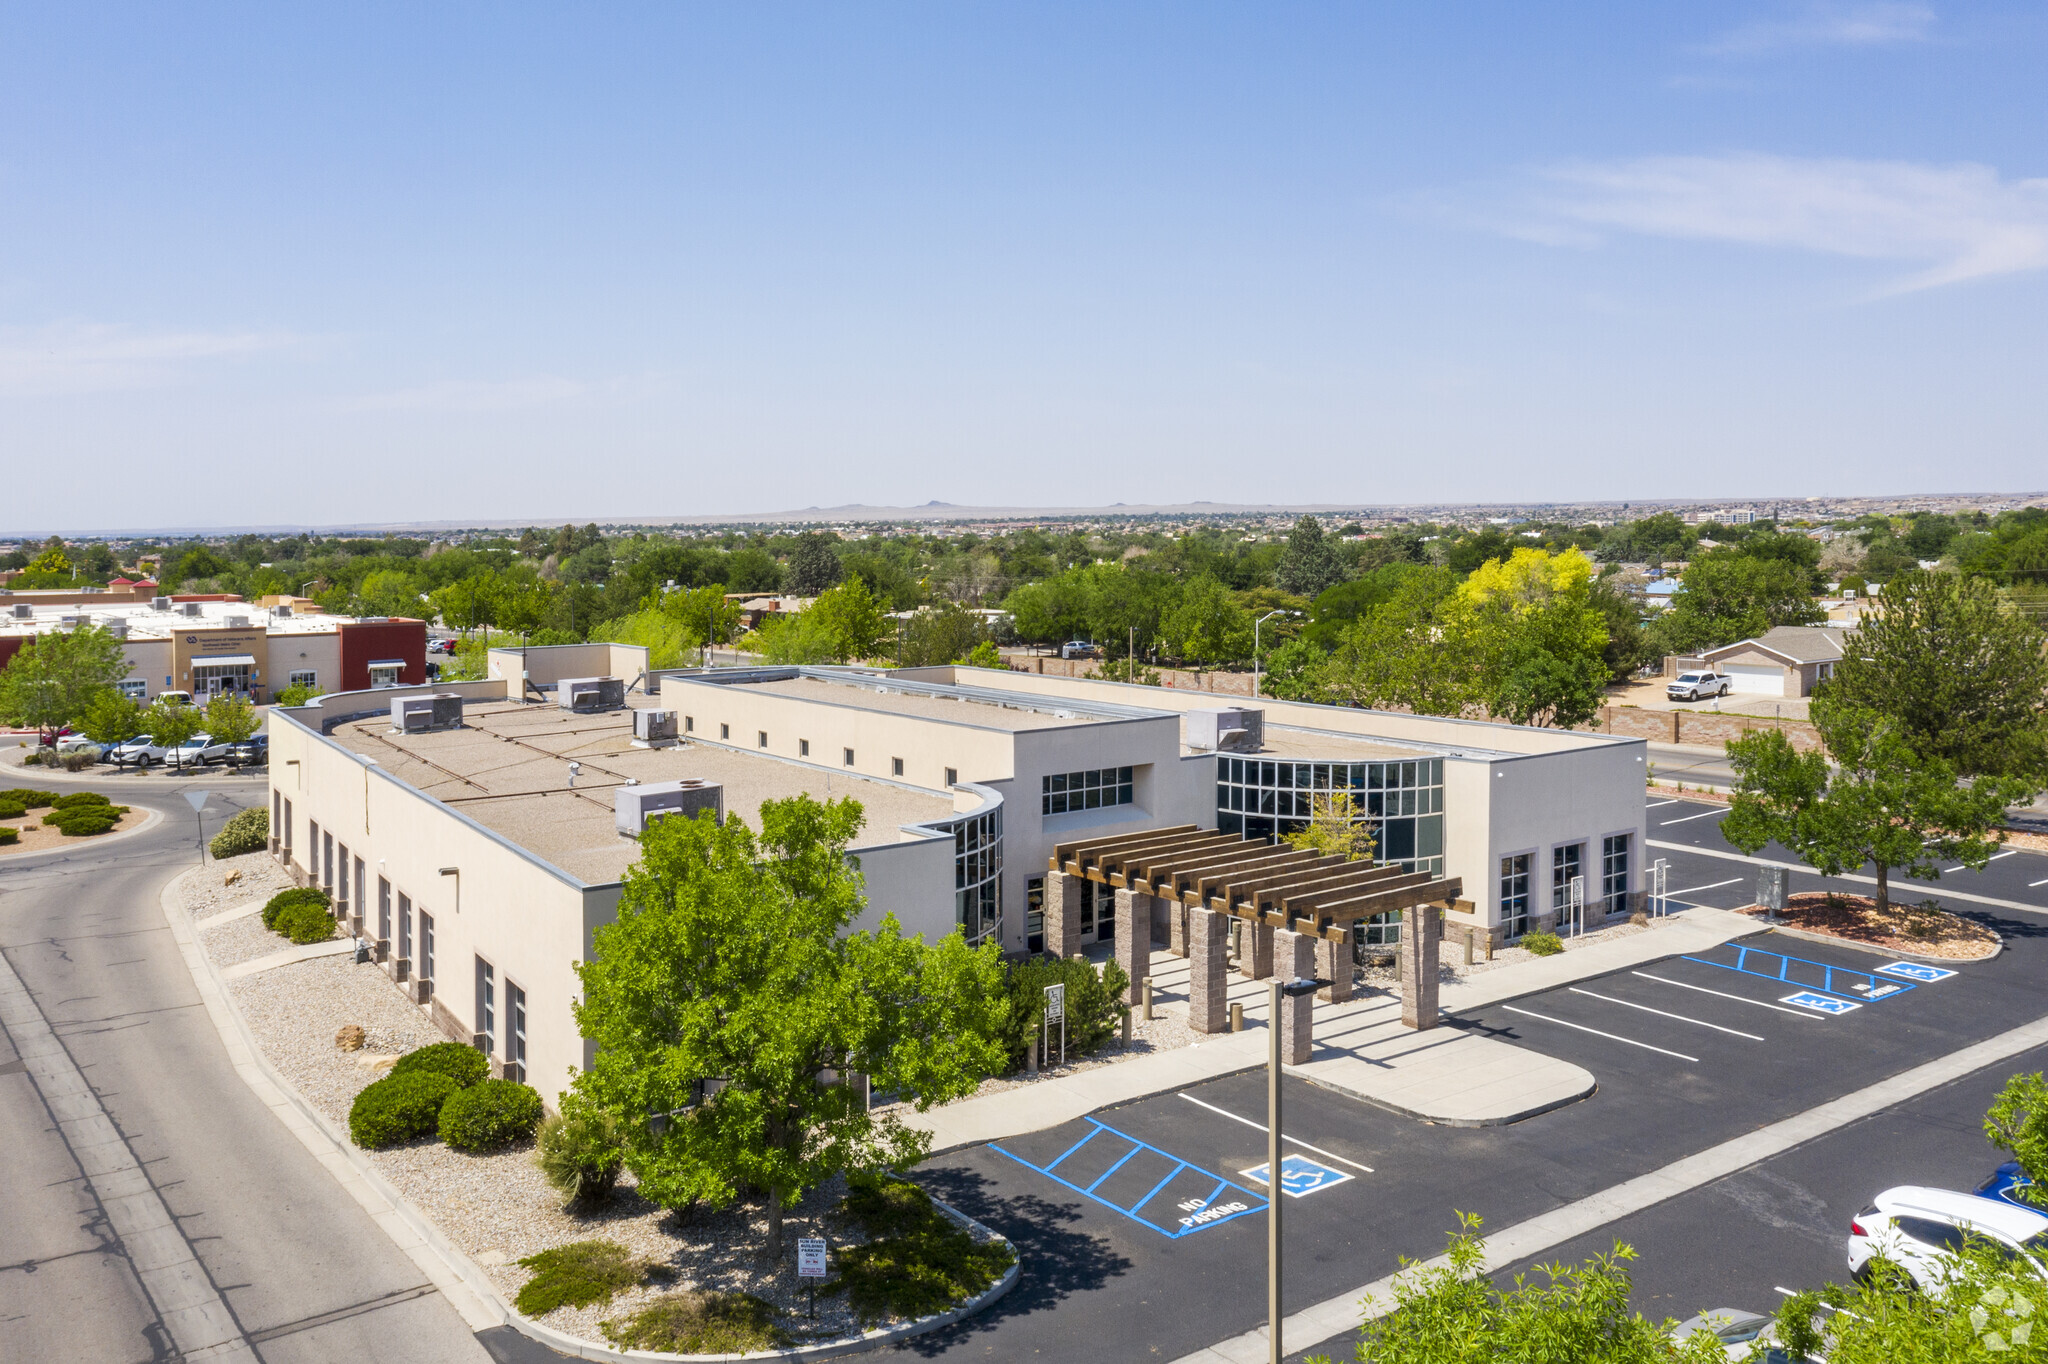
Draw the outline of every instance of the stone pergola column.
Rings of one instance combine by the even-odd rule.
[[[1244,979],[1263,979],[1273,974],[1274,951],[1274,928],[1251,919],[1243,919],[1240,931],[1240,971]]]
[[[1312,1049],[1312,1010],[1314,995],[1305,993],[1298,996],[1282,998],[1278,1021],[1282,1062],[1287,1065],[1304,1065],[1310,1060]],[[1306,934],[1282,930],[1269,930],[1272,934],[1278,976],[1283,980],[1310,977],[1314,971],[1316,939]]]
[[[1202,907],[1186,910],[1189,922],[1187,939],[1190,970],[1189,1028],[1201,1033],[1221,1033],[1227,1028],[1227,976],[1228,916]]]
[[[1065,959],[1080,951],[1080,904],[1082,891],[1081,878],[1056,871],[1049,871],[1044,883],[1042,908],[1045,951],[1056,958]]]
[[[1348,938],[1340,942],[1319,938],[1315,940],[1316,960],[1315,976],[1329,980],[1333,983],[1316,992],[1319,999],[1332,1002],[1344,1002],[1353,998],[1353,956],[1351,943]]]
[[[1405,1026],[1423,1030],[1435,1028],[1439,1024],[1438,981],[1444,908],[1430,903],[1409,907],[1404,913],[1399,951],[1402,970],[1402,1021]]]
[[[1190,952],[1188,908],[1177,900],[1161,898],[1166,907],[1168,922],[1167,944],[1169,952],[1178,957],[1188,957]]]
[[[1150,974],[1151,930],[1151,895],[1118,888],[1115,893],[1115,928],[1114,959],[1128,976],[1127,1003],[1135,1005],[1141,1000],[1141,982]]]

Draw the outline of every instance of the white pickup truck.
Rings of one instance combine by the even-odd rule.
[[[1709,668],[1684,671],[1667,685],[1667,697],[1672,700],[1695,701],[1730,694],[1732,683],[1729,677]]]

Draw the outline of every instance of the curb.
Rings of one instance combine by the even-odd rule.
[[[90,786],[107,781],[149,779],[150,774],[162,773],[164,777],[194,779],[212,774],[220,779],[268,782],[268,767],[235,769],[223,764],[183,768],[162,765],[146,769],[128,769],[99,764],[79,773],[66,772],[61,769],[25,765],[17,759],[0,756],[0,775],[18,775],[31,785],[45,780],[56,782]],[[8,751],[0,747],[0,755]]]
[[[2005,940],[1993,931],[1996,945],[1993,951],[1981,957],[1964,958],[1942,957],[1887,948],[1823,933],[1784,926],[1773,926],[1765,930],[1800,940],[1839,947],[1889,959],[1903,960],[1944,967],[1979,964],[1993,960],[2005,950]]]
[[[1351,1088],[1313,1077],[1292,1066],[1283,1066],[1283,1073],[1330,1092],[1427,1125],[1472,1129],[1507,1126],[1582,1101],[1598,1090],[1598,1079],[1589,1075],[1589,1082],[1579,1092],[1495,1118],[1469,1119],[1433,1117]]]
[[[32,852],[0,853],[0,868],[20,863],[33,863],[38,859],[61,853],[75,852],[88,847],[96,847],[145,832],[167,818],[164,811],[154,806],[139,806],[146,812],[145,819],[131,828],[110,834],[96,835]]]
[[[239,1064],[235,1067],[258,1100],[275,1109],[259,1080],[308,1122],[388,1209],[475,1299],[493,1325],[505,1325],[561,1354],[594,1361],[788,1361],[822,1359],[874,1349],[952,1325],[1003,1297],[1019,1279],[1022,1257],[1015,1258],[1007,1273],[975,1299],[940,1316],[808,1346],[750,1354],[686,1355],[614,1348],[557,1331],[517,1313],[485,1271],[444,1236],[436,1224],[392,1185],[334,1123],[310,1103],[271,1065],[228,992],[220,971],[197,941],[189,914],[173,905],[173,891],[202,868],[193,868],[169,880],[160,894],[160,907],[232,1060],[237,1044],[248,1051],[254,1077]],[[934,1198],[946,1214],[1016,1250],[1006,1238]],[[422,1257],[400,1242],[398,1246],[418,1262]]]

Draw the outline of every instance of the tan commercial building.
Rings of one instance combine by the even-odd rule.
[[[885,911],[930,941],[953,930],[1021,954],[1047,942],[1047,860],[1056,846],[1184,827],[1261,841],[1303,826],[1316,798],[1343,793],[1375,835],[1380,862],[1463,886],[1450,921],[1504,940],[1555,921],[1577,880],[1587,924],[1637,908],[1642,898],[1645,748],[1641,740],[1275,701],[1219,712],[1214,695],[982,669],[749,668],[647,673],[645,651],[615,644],[494,651],[489,680],[433,689],[345,693],[273,715],[271,771],[275,848],[302,876],[331,887],[385,971],[452,1035],[476,1043],[552,1097],[589,1058],[569,1012],[594,928],[610,920],[638,845],[618,828],[621,794],[678,782],[717,792],[721,810],[755,823],[761,801],[800,793],[859,799],[867,816],[854,848],[874,921]],[[1117,898],[1081,882],[1079,921],[1060,920],[1067,950],[1114,935]],[[455,694],[442,726],[410,733],[392,723],[392,700]],[[605,676],[626,692],[615,709],[566,710],[564,692]],[[1355,925],[1357,951],[1392,946],[1399,921],[1384,915]],[[635,744],[635,724],[659,733],[666,715],[676,743]]]

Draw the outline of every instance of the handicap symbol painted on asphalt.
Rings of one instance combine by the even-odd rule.
[[[1842,1015],[1862,1007],[1860,1003],[1836,998],[1811,991],[1801,991],[1782,998],[1781,1002],[1828,1015]]]
[[[1917,963],[1900,961],[1874,968],[1879,973],[1920,983],[1932,983],[1956,975],[1955,971]]]
[[[1291,1154],[1284,1157],[1281,1163],[1281,1189],[1287,1196],[1299,1198],[1352,1179],[1353,1175],[1341,1172],[1304,1156]],[[1267,1164],[1262,1164],[1240,1171],[1243,1176],[1262,1185],[1269,1184]]]

